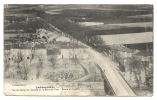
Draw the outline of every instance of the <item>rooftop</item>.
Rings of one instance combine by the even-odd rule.
[[[59,44],[55,44],[57,43],[53,44],[52,43],[50,44],[45,44],[46,48],[48,49],[59,48]]]
[[[54,48],[52,49],[47,49],[47,55],[57,55],[61,54],[60,49],[58,48]]]
[[[56,48],[61,49],[76,49],[87,48],[87,47],[81,44],[70,42],[57,42],[53,44],[51,43],[52,44],[47,44],[41,43],[39,44],[35,43],[31,42],[33,43],[26,43],[18,44],[14,44],[10,45],[10,48],[15,49],[31,49],[31,47],[35,47],[37,49],[47,49],[45,48],[50,49]],[[9,45],[8,48],[6,45],[5,49],[9,49]]]
[[[135,57],[134,60],[141,61],[149,62],[154,60],[152,59],[154,58],[148,57]]]
[[[30,44],[12,44],[11,48],[12,47],[14,49],[32,49],[30,48],[34,45],[32,44],[28,43]],[[35,48],[40,49],[46,49],[46,46],[43,44],[35,44]]]
[[[124,46],[117,46],[111,45],[110,48],[113,49],[124,52],[133,53],[136,51],[136,50],[128,48]]]
[[[119,61],[121,64],[125,66],[126,65],[130,65],[133,61],[133,59],[131,58],[120,58]],[[124,65],[124,59],[126,61]]]
[[[75,49],[88,48],[86,46],[76,43],[64,42],[65,43],[60,45],[61,49]]]
[[[31,44],[12,44],[12,49],[31,49]]]
[[[36,43],[35,48],[40,49],[46,49],[46,48],[45,44],[37,44]]]
[[[45,40],[43,39],[33,39],[34,41],[39,42],[45,42]]]
[[[142,50],[139,52],[135,54],[138,56],[142,56],[146,57],[149,56],[153,56],[153,52],[152,54],[149,49],[148,53],[147,50]]]

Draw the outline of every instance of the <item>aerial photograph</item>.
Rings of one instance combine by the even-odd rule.
[[[153,96],[153,79],[154,72],[153,59],[153,5],[140,4],[142,5],[135,5],[95,4],[5,4],[3,8],[4,9],[3,20],[3,27],[4,31],[3,36],[4,40],[3,57],[4,61],[3,62],[3,90],[5,95],[26,95],[33,96],[31,95],[42,96]]]

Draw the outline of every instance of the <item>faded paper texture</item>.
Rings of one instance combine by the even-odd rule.
[[[153,5],[77,5],[62,5],[22,4],[4,4],[4,68],[3,72],[4,76],[4,85],[3,87],[5,95],[20,95],[53,96],[153,96]]]

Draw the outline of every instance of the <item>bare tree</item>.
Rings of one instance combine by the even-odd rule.
[[[24,66],[22,70],[21,71],[21,72],[23,76],[23,78],[22,76],[23,80],[27,80],[28,79],[28,75],[30,71],[29,67],[28,66]]]
[[[77,58],[71,58],[72,61],[77,65],[79,62]]]
[[[44,58],[42,54],[40,54],[35,56],[39,57],[38,58],[39,63],[40,67],[43,67],[43,64]]]
[[[39,64],[40,65],[36,67],[37,69],[36,78],[39,78],[41,74],[43,68],[43,64],[44,58],[42,54],[38,55],[36,55],[38,58]]]
[[[9,70],[10,66],[10,61],[9,57],[11,53],[9,52],[5,52],[4,55],[4,78],[14,78],[15,76],[15,74],[11,71]]]
[[[4,59],[5,57],[4,62],[5,66],[4,64],[4,69],[5,71],[9,69],[9,57],[11,53],[9,52],[5,52],[4,55],[5,56]]]
[[[53,68],[55,69],[55,66],[57,62],[58,61],[56,56],[54,56],[49,59],[49,60],[51,63]]]
[[[17,63],[17,67],[19,70],[20,66],[20,62],[22,62],[24,57],[23,56],[21,52],[18,52],[18,54],[14,56],[14,62]]]
[[[15,55],[15,63],[19,64],[17,65],[18,71],[18,72],[20,75],[21,79],[26,80],[28,80],[28,75],[30,71],[30,67],[33,65],[27,65],[27,61],[25,60],[28,60],[24,58],[26,57],[20,53],[18,53],[16,57]],[[21,62],[21,66],[20,64]]]

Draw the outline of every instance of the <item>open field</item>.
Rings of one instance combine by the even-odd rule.
[[[99,38],[100,36],[106,45],[121,44],[131,44],[142,43],[146,43],[153,42],[153,32],[146,32],[142,33],[138,33],[124,34],[110,35],[104,35],[106,36],[102,35],[98,35]]]

